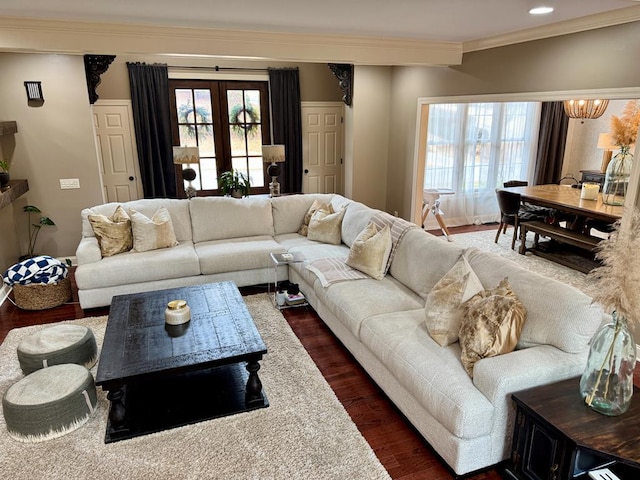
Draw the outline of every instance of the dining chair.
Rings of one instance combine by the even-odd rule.
[[[528,186],[528,181],[518,180],[509,180],[502,183],[505,188],[513,187],[526,186]]]
[[[496,189],[496,195],[501,215],[501,219],[495,239],[495,243],[497,243],[501,232],[506,234],[507,226],[512,225],[514,229],[511,246],[512,251],[515,247],[515,242],[517,237],[520,224],[524,222],[538,220],[544,221],[545,216],[532,213],[526,211],[521,208],[521,198],[520,194],[500,189]]]

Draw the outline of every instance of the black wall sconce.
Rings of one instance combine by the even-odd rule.
[[[44,99],[42,89],[41,82],[37,81],[25,81],[24,84],[26,89],[27,97],[28,101],[44,102]]]

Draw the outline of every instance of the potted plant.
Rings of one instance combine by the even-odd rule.
[[[249,195],[250,187],[250,181],[247,175],[235,169],[223,172],[220,176],[219,181],[219,188],[223,193],[225,195],[230,195],[235,198],[241,198]]]
[[[44,226],[55,226],[55,223],[48,217],[41,215],[37,223],[31,223],[31,213],[42,213],[38,207],[31,205],[25,205],[22,210],[28,214],[28,224],[29,242],[27,254],[20,257],[20,261],[36,256],[35,252],[35,246],[40,229]]]
[[[9,166],[8,161],[0,159],[0,187],[4,187],[8,185],[10,179],[9,172]]]

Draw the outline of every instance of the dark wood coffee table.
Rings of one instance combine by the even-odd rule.
[[[259,363],[267,349],[234,281],[126,295],[115,296],[112,301],[95,383],[105,390],[111,403],[105,441],[107,443],[227,415],[267,407],[268,402],[258,375]],[[168,302],[177,299],[186,300],[191,309],[191,320],[184,325],[172,326],[165,324],[164,311]]]

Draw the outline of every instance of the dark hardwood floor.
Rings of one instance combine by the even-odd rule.
[[[393,479],[412,480],[437,480],[454,478],[452,472],[376,385],[324,323],[311,307],[283,310],[284,316],[361,432]],[[51,309],[40,311],[27,311],[19,309],[6,300],[0,308],[0,343],[12,328],[108,314],[108,307],[96,309],[82,310],[77,302],[77,290],[72,276],[73,297],[70,303]],[[492,469],[467,477],[473,480],[493,480],[502,478],[499,469]],[[497,225],[449,228],[452,234],[478,230],[495,229]],[[243,295],[265,292],[265,287],[241,288]],[[441,233],[433,230],[434,235]]]

